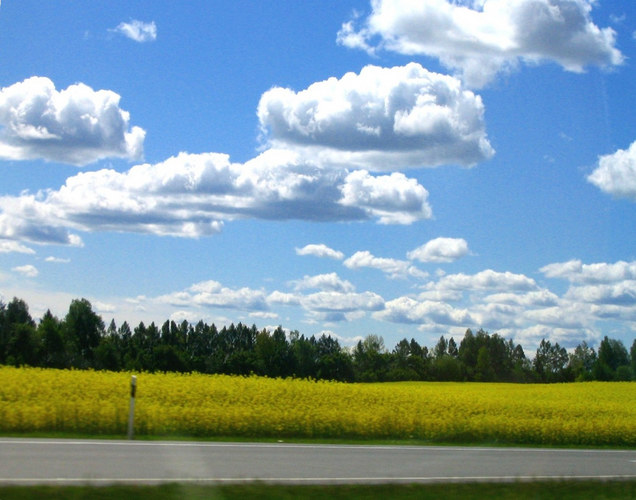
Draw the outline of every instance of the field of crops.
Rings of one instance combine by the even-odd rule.
[[[459,442],[611,446],[636,446],[636,383],[586,383],[542,385],[457,383],[422,383],[350,384],[248,377],[166,374],[138,374],[135,422],[135,435],[213,437],[229,436],[236,437],[382,439],[414,439],[438,442]],[[0,367],[0,433],[61,432],[65,433],[126,435],[131,374],[121,373]]]

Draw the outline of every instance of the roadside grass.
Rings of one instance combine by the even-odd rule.
[[[512,442],[496,441],[484,441],[480,442],[456,440],[452,441],[444,441],[413,439],[373,439],[292,437],[276,438],[269,437],[223,436],[194,436],[179,434],[160,434],[156,435],[135,435],[133,441],[175,441],[198,442],[225,442],[258,443],[323,444],[328,445],[411,446],[439,446],[484,448],[489,447],[555,449],[591,449],[634,450],[634,446],[620,445],[607,445],[547,444],[521,444]],[[128,436],[117,434],[100,434],[57,432],[34,432],[12,433],[0,432],[0,438],[39,439],[109,440],[126,440]]]
[[[215,499],[219,500],[240,499],[345,499],[350,500],[363,499],[368,500],[389,498],[398,500],[417,499],[504,499],[557,499],[561,500],[598,499],[621,499],[636,498],[636,481],[539,481],[496,484],[492,483],[412,484],[404,485],[329,485],[319,486],[273,485],[258,483],[242,485],[228,485],[208,486],[181,484],[171,484],[156,486],[10,486],[0,487],[0,500],[46,499],[63,499],[67,500],[88,499],[94,500],[133,499],[171,500],[176,499]]]

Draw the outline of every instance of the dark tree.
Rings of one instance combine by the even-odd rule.
[[[444,336],[442,335],[439,340],[435,346],[433,351],[433,355],[435,359],[439,359],[444,356],[448,354],[448,343]]]
[[[636,339],[634,339],[630,351],[631,364],[632,378],[634,380],[636,380]]]
[[[455,358],[458,357],[458,348],[456,343],[453,337],[451,337],[448,342],[447,348],[447,352],[450,356]]]
[[[290,349],[292,360],[294,376],[301,378],[317,378],[317,374],[318,352],[315,337],[307,339],[296,330],[290,333]]]
[[[382,337],[375,335],[369,335],[363,340],[358,342],[353,352],[354,370],[356,381],[367,382],[385,381],[390,357],[386,351]]]
[[[628,352],[621,340],[611,339],[605,336],[599,345],[596,363],[593,370],[595,379],[603,381],[621,380],[630,379],[631,375],[629,368],[630,363]]]
[[[568,355],[566,349],[561,347],[556,342],[553,346],[550,342],[543,339],[540,344],[537,350],[533,365],[535,371],[540,381],[548,383],[557,382],[564,382],[569,380],[569,374],[567,370],[568,362]]]
[[[92,309],[91,303],[85,299],[76,299],[72,301],[64,321],[64,329],[70,345],[74,347],[74,354],[76,355],[73,361],[74,366],[83,368],[91,366],[93,361],[95,348],[99,345],[101,337],[104,333],[104,323],[101,317],[95,313]]]
[[[581,344],[579,344],[569,356],[569,366],[575,380],[580,381],[592,380],[594,367],[597,358],[595,350],[589,346],[584,340]]]
[[[36,337],[36,331],[35,327],[28,323],[18,323],[12,325],[7,350],[7,363],[16,366],[28,365],[29,366],[35,366],[38,361],[38,343]]]
[[[38,334],[41,344],[40,364],[45,367],[56,368],[65,368],[69,367],[69,357],[63,335],[62,326],[59,320],[51,314],[49,309],[42,318],[38,327]]]
[[[17,366],[26,364],[31,365],[37,364],[38,358],[38,343],[35,333],[35,323],[30,315],[28,306],[24,300],[14,297],[5,308],[4,304],[0,303],[0,363],[9,363]]]

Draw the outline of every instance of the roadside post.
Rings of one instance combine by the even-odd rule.
[[[134,415],[135,398],[136,394],[136,388],[137,378],[134,374],[131,379],[130,405],[129,411],[128,426],[128,439],[133,439]]]

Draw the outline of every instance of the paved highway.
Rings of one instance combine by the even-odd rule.
[[[567,478],[588,479],[636,479],[636,450],[576,450],[501,448],[344,445],[315,445],[276,443],[238,443],[25,439],[0,438],[0,484],[90,484],[186,482],[227,483],[259,480],[274,483],[349,483],[502,481]]]

